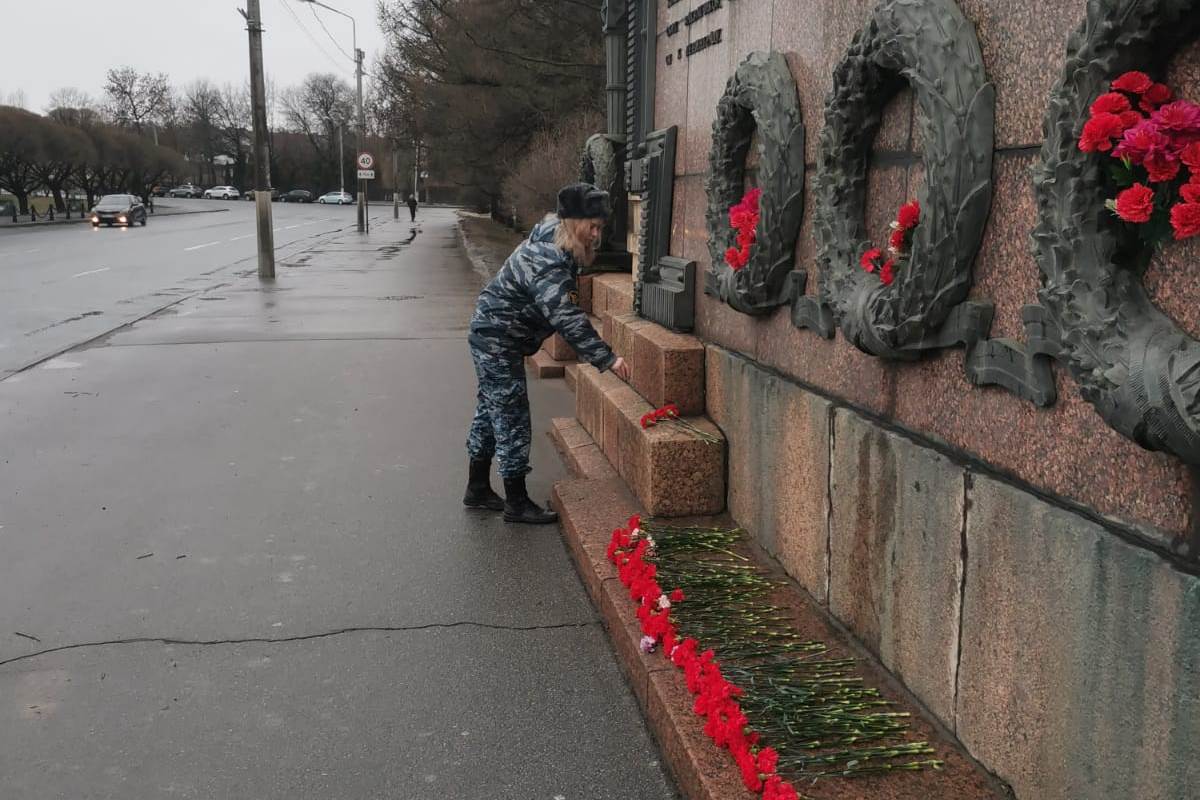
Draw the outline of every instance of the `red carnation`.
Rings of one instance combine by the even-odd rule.
[[[892,233],[889,240],[889,245],[891,249],[898,251],[902,250],[904,247],[907,231],[902,228],[897,228]]]
[[[669,598],[671,602],[675,603],[683,601],[686,598],[681,588],[676,588],[670,593]]]
[[[866,272],[874,272],[877,265],[876,263],[882,256],[882,251],[878,248],[871,248],[863,253],[860,259],[860,265]]]
[[[1186,183],[1180,189],[1180,196],[1184,203],[1193,204],[1200,203],[1200,184],[1192,183]]]
[[[1171,224],[1174,231],[1174,239],[1180,240],[1194,236],[1200,233],[1200,203],[1179,203],[1172,207],[1170,213]]]
[[[1149,220],[1153,210],[1154,194],[1151,189],[1140,183],[1135,184],[1119,193],[1116,199],[1115,210],[1118,216],[1126,222],[1143,223]]]
[[[880,279],[882,284],[886,286],[892,284],[894,280],[894,261],[889,258],[882,266],[880,270]]]
[[[919,223],[920,213],[920,208],[918,200],[914,200],[901,206],[897,216],[897,222],[902,230],[907,230],[912,229]]]
[[[1200,141],[1188,144],[1180,153],[1180,160],[1191,169],[1196,170],[1200,169]]]
[[[642,428],[645,429],[650,427],[656,424],[657,420],[653,412],[648,412],[641,417],[640,423]]]
[[[1121,136],[1127,127],[1119,115],[1111,113],[1100,113],[1090,118],[1084,126],[1079,143],[1079,149],[1084,152],[1107,151],[1112,148],[1112,139]]]
[[[1144,110],[1148,112],[1152,112],[1159,106],[1170,101],[1173,95],[1171,90],[1167,85],[1160,83],[1154,83],[1143,95],[1139,105]]]
[[[1180,168],[1179,162],[1160,154],[1153,154],[1144,159],[1143,166],[1147,169],[1149,182],[1159,183],[1172,180],[1177,176]]]
[[[1137,94],[1141,94],[1150,89],[1153,84],[1150,78],[1146,73],[1138,71],[1129,71],[1120,76],[1112,82],[1111,87],[1113,89]]]
[[[1118,115],[1131,109],[1131,104],[1126,96],[1118,92],[1110,92],[1101,95],[1094,101],[1090,108],[1091,114],[1094,115],[1101,113],[1113,113]]]
[[[1138,111],[1129,110],[1122,112],[1118,115],[1121,121],[1123,128],[1127,130],[1135,126],[1145,119]]]
[[[745,787],[752,792],[759,792],[762,787],[762,782],[758,774],[756,765],[754,763],[753,759],[748,756],[743,759],[739,759],[738,764]]]
[[[772,747],[764,747],[758,754],[756,759],[759,772],[765,774],[769,775],[775,772],[778,759],[778,754]]]

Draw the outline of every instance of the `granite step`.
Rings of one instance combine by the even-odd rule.
[[[579,295],[578,300],[578,305],[589,315],[593,315],[593,282],[596,276],[595,274],[585,274],[580,276],[577,281],[578,291]]]
[[[560,334],[556,333],[544,341],[541,350],[549,354],[552,359],[561,362],[571,362],[577,360],[575,351]]]
[[[634,309],[634,291],[632,273],[606,273],[594,276],[592,283],[591,313],[603,321],[606,316],[632,313]]]
[[[620,666],[685,800],[753,800],[758,796],[745,790],[733,758],[705,737],[702,718],[693,712],[694,697],[688,692],[682,672],[666,662],[660,653],[643,654],[639,647],[641,632],[634,605],[605,552],[613,529],[634,514],[646,515],[646,510],[617,478],[592,477],[562,481],[554,486],[551,504],[560,513],[562,532],[583,583],[602,618]],[[747,543],[741,555],[768,569],[784,586],[777,601],[803,639],[825,642],[830,658],[855,658],[857,676],[895,705],[894,711],[909,714],[910,739],[927,741],[936,751],[931,757],[944,762],[939,770],[897,771],[891,774],[853,778],[828,777],[796,787],[810,800],[928,800],[946,798],[957,800],[1000,800],[1010,794],[965,753],[964,748],[912,701],[896,679],[844,632],[808,594],[794,585],[770,558]],[[731,520],[721,516],[687,520],[688,524],[729,527]]]
[[[700,440],[692,433],[672,423],[643,428],[640,423],[643,416],[655,409],[636,390],[610,373],[600,373],[591,366],[579,365],[576,374],[576,418],[645,507],[655,516],[670,517],[719,513],[725,506],[725,440],[719,429],[704,417],[689,417],[686,421],[719,440],[715,444]]]
[[[574,393],[577,388],[577,376],[579,367],[579,363],[570,363],[564,369],[564,377],[567,388]]]
[[[575,362],[565,362],[556,360],[544,350],[540,350],[532,356],[526,357],[525,362],[528,369],[536,378],[544,379],[563,378],[566,366]]]
[[[694,336],[673,332],[655,323],[632,314],[609,314],[604,321],[604,337],[631,368],[631,384],[644,399],[656,408],[674,402],[683,416],[697,416],[705,413],[705,350],[700,340]]]
[[[575,418],[553,418],[549,435],[570,473],[577,478],[604,479],[620,479],[618,474],[590,435],[586,432]]]

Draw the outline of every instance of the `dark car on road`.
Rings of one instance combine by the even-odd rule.
[[[182,184],[172,188],[167,192],[167,196],[174,198],[200,198],[204,192],[201,187],[191,184]]]
[[[111,227],[115,224],[130,226],[139,223],[144,227],[147,222],[147,209],[140,199],[135,196],[127,194],[103,195],[91,211],[91,223],[94,228],[104,224]]]
[[[313,193],[307,190],[299,189],[293,189],[282,196],[281,201],[288,202],[311,203],[314,199]]]
[[[248,188],[243,190],[242,195],[245,200],[250,201],[254,200],[254,192],[257,191],[253,188]],[[271,199],[273,202],[281,199],[281,193],[279,189],[273,187],[270,189]]]

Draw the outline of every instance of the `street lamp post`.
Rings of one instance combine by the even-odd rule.
[[[352,27],[352,43],[356,68],[357,120],[357,152],[362,153],[365,142],[365,117],[363,103],[362,85],[364,52],[357,48],[356,22],[353,16],[317,0],[299,0],[325,9],[334,13],[345,17],[351,21]],[[365,203],[366,197],[366,179],[358,179],[357,213],[357,230],[365,233],[367,220]]]

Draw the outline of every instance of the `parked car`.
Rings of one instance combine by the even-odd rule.
[[[203,192],[203,198],[208,199],[217,198],[227,200],[235,199],[240,199],[240,193],[238,189],[232,186],[215,186]]]
[[[174,198],[200,198],[204,192],[200,187],[189,183],[185,183],[172,188],[167,192],[167,196]]]
[[[284,202],[313,203],[314,195],[307,190],[300,189],[294,189],[282,195],[281,200]]]
[[[254,195],[255,189],[251,188],[247,188],[241,193],[245,200],[249,201],[254,199]],[[281,199],[281,193],[279,189],[273,187],[270,189],[271,195],[271,199],[273,202]]]
[[[145,206],[139,198],[133,195],[125,194],[103,195],[91,211],[91,222],[94,229],[102,223],[110,227],[116,224],[130,227],[139,222],[144,227],[147,222],[147,211]]]
[[[317,200],[318,203],[327,204],[351,204],[355,202],[353,196],[344,191],[333,191],[321,196]]]
[[[165,197],[169,188],[161,185],[154,185],[151,190],[151,195],[157,197]]]

